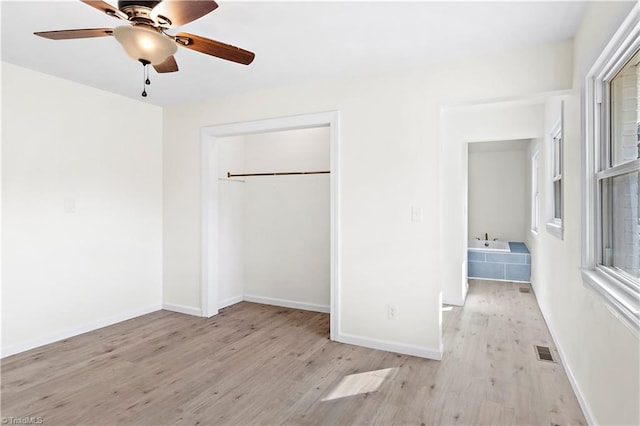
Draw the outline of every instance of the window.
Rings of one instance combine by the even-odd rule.
[[[583,278],[585,283],[603,296],[611,311],[635,332],[640,334],[640,22],[640,7],[636,7],[596,63],[587,78],[586,93],[587,106],[585,119],[586,129],[584,216]]]
[[[564,103],[561,103],[561,116],[557,123],[553,128],[550,135],[549,152],[550,150],[550,167],[551,171],[550,182],[551,202],[549,215],[549,219],[547,223],[547,231],[551,234],[561,239],[563,238],[563,223],[562,219],[563,213],[563,181],[562,177],[563,167],[563,119]]]
[[[638,188],[640,176],[638,164],[640,157],[640,98],[638,94],[640,90],[640,49],[611,80],[608,89],[608,112],[604,109],[610,123],[609,141],[601,144],[604,151],[601,157],[601,171],[598,176],[602,202],[602,264],[637,281],[640,277],[640,222]]]
[[[537,150],[532,154],[531,163],[531,232],[537,233],[538,230],[539,188],[538,176],[539,174],[538,157],[539,155]]]

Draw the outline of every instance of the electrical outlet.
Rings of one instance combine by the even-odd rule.
[[[387,314],[388,320],[395,320],[396,318],[396,309],[395,305],[387,305]]]

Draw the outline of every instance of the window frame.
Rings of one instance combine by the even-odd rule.
[[[550,201],[548,209],[546,228],[548,233],[562,240],[564,232],[564,223],[563,219],[564,213],[564,181],[562,177],[564,168],[564,120],[564,100],[561,104],[560,118],[553,127],[549,135],[549,177],[548,190],[550,197]],[[559,182],[559,189],[560,193],[559,200],[560,206],[556,205],[556,182]],[[559,207],[560,213],[560,217],[556,217],[557,207]]]
[[[587,75],[583,94],[584,98],[583,127],[585,134],[583,149],[583,213],[582,274],[583,283],[602,297],[608,309],[640,338],[640,282],[601,264],[603,243],[601,230],[603,225],[600,181],[626,171],[636,171],[640,165],[640,160],[635,160],[615,166],[608,166],[603,169],[603,154],[610,145],[610,113],[608,88],[610,82],[640,47],[640,6],[636,5],[607,45]]]

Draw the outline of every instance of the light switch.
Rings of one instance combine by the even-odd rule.
[[[423,209],[420,207],[411,206],[411,221],[416,222],[422,222],[423,218]]]
[[[71,214],[76,213],[76,200],[72,198],[65,198],[63,201],[63,207],[64,213]]]

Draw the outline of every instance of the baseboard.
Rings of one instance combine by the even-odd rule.
[[[195,316],[202,317],[202,310],[199,308],[169,303],[163,303],[162,309],[174,312]]]
[[[473,277],[469,277],[469,279],[477,280],[492,281],[502,282],[509,283],[516,283],[531,284],[531,281],[521,281],[513,280],[499,279],[489,278]]]
[[[541,313],[557,350],[560,361],[563,366],[573,390],[575,394],[586,420],[589,425],[595,425],[597,424],[588,404],[582,393],[572,372],[570,367],[567,363],[561,346],[556,336],[540,303],[534,289],[534,294]]]
[[[283,299],[271,298],[259,296],[251,295],[244,295],[243,298],[244,301],[264,304],[284,307],[325,313],[330,313],[330,307],[326,305],[322,305],[312,304]]]
[[[456,299],[447,299],[443,298],[442,303],[442,304],[447,305],[460,306],[460,307],[464,306],[464,300]]]
[[[330,313],[330,308],[327,306],[311,304],[289,300],[250,295],[239,295],[219,301],[218,310],[235,304],[244,301],[284,307],[326,313]],[[164,303],[162,309],[194,316],[202,316],[202,309],[181,305],[168,303]]]
[[[237,296],[225,299],[226,300],[219,301],[218,308],[218,309],[222,309],[226,307],[230,306],[243,301],[244,300],[242,295],[238,295],[240,296]]]
[[[354,335],[342,333],[339,333],[336,341],[342,343],[350,344],[380,350],[414,356],[436,360],[440,361],[442,359],[443,349],[442,345],[437,349],[386,341],[362,337]]]
[[[89,332],[127,320],[154,312],[161,309],[161,304],[156,304],[137,309],[100,320],[91,322],[78,327],[76,327],[23,343],[2,348],[2,353],[0,357],[3,358],[33,349],[62,340],[67,339],[85,333]]]

